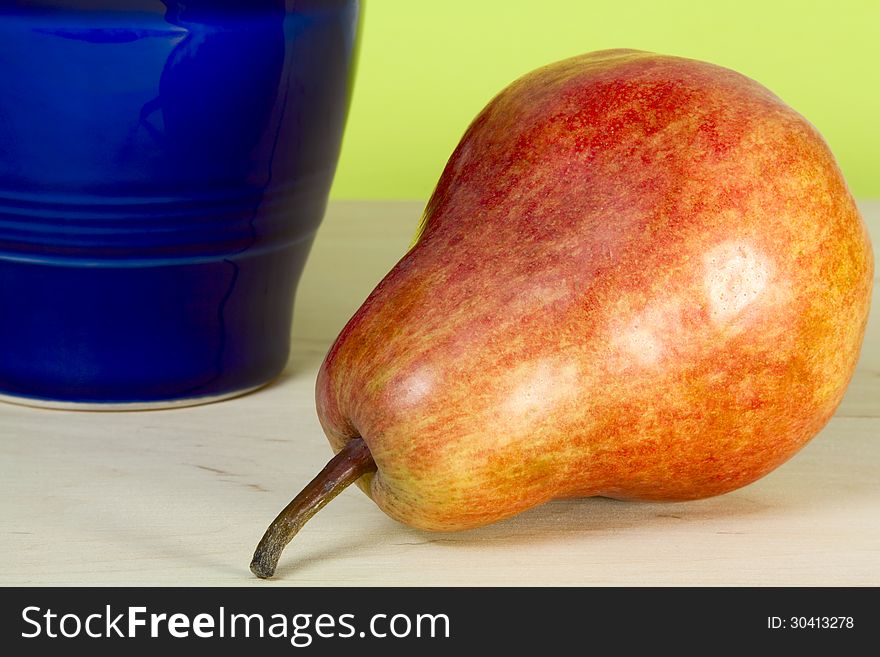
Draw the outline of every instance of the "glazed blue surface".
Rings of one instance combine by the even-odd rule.
[[[336,164],[350,91],[359,3],[340,0],[287,3],[271,0],[0,2],[0,393],[28,398],[93,403],[152,402],[226,394],[263,384],[280,372],[287,360],[294,291],[325,205]]]

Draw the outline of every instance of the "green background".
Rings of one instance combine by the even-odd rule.
[[[466,126],[489,100],[512,80],[541,65],[592,50],[626,47],[701,59],[732,68],[760,81],[811,121],[827,139],[856,197],[880,197],[876,155],[880,150],[880,74],[880,0],[796,1],[781,0],[699,1],[615,0],[611,2],[547,0],[441,0],[367,0],[354,94],[332,197],[354,199],[427,198]]]

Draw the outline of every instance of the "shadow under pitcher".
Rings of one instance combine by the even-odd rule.
[[[185,405],[235,396],[263,385],[279,374],[287,362],[295,289],[325,207],[336,164],[351,91],[361,7],[355,0],[198,0],[40,0],[0,5],[0,399],[36,405],[109,409]]]

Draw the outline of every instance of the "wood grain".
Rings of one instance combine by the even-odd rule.
[[[838,413],[822,433],[786,465],[753,485],[722,497],[679,504],[637,504],[598,499],[554,502],[497,525],[458,534],[427,534],[388,520],[359,490],[349,489],[311,521],[283,555],[275,581],[259,581],[247,570],[251,554],[267,523],[331,456],[314,412],[313,389],[316,370],[331,340],[377,282],[405,251],[422,209],[419,202],[342,202],[331,204],[299,289],[290,364],[282,376],[260,392],[212,405],[166,411],[103,413],[40,410],[0,404],[0,585],[91,584],[122,585],[760,585],[880,585],[880,333],[876,297],[860,364]],[[880,240],[880,202],[862,203],[875,244]]]

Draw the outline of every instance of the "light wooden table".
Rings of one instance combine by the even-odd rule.
[[[674,504],[625,503],[601,499],[554,502],[502,523],[465,533],[439,535],[412,530],[387,518],[358,489],[350,488],[313,519],[284,553],[275,581],[258,581],[247,570],[252,551],[269,520],[323,465],[331,454],[314,413],[313,389],[316,370],[331,340],[381,277],[404,252],[422,209],[419,202],[331,204],[298,292],[292,361],[280,379],[256,394],[212,405],[167,411],[108,413],[44,411],[0,403],[0,585],[26,584],[193,585],[745,585],[880,585],[880,327],[877,294],[861,361],[845,400],[827,428],[792,460],[762,480],[734,493],[708,500]],[[880,201],[862,204],[876,245],[880,242]]]

